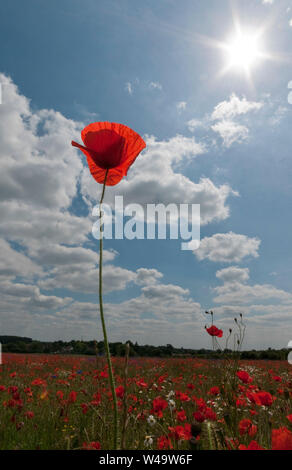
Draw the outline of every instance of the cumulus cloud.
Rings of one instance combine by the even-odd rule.
[[[159,270],[153,269],[140,268],[137,270],[136,283],[139,285],[149,285],[156,284],[157,281],[163,277],[163,274],[158,271]]]
[[[247,304],[257,301],[263,302],[269,300],[277,300],[292,303],[292,294],[268,284],[258,285],[250,285],[244,284],[240,282],[229,282],[221,286],[214,288],[216,295],[213,300],[218,303]]]
[[[213,131],[219,134],[223,141],[224,146],[229,147],[236,142],[240,143],[248,138],[249,131],[247,127],[234,122],[229,120],[222,120],[211,126]]]
[[[217,186],[208,178],[202,178],[196,183],[179,172],[181,164],[204,153],[205,149],[204,145],[196,141],[194,137],[190,138],[179,135],[165,141],[160,141],[152,136],[146,136],[147,148],[137,159],[134,166],[130,169],[127,179],[122,180],[118,188],[114,187],[108,197],[107,202],[113,203],[115,195],[123,194],[125,204],[136,203],[143,205],[161,203],[167,205],[171,203],[181,204],[186,203],[200,204],[201,216],[201,224],[206,224],[212,221],[218,221],[226,219],[229,215],[229,208],[226,203],[229,196],[236,194],[228,184]],[[81,190],[84,197],[87,201],[96,201],[96,188],[89,171],[84,169],[81,181]]]
[[[22,277],[31,278],[36,275],[42,275],[42,269],[39,265],[35,263],[28,257],[24,254],[12,248],[10,244],[4,239],[0,239],[0,279],[3,278],[5,279],[9,278]]]
[[[203,119],[192,119],[187,122],[187,127],[193,133],[197,128],[202,127],[206,129],[210,129],[221,137],[224,146],[228,148],[235,143],[241,143],[248,139],[249,133],[249,128],[247,122],[241,122],[244,117],[249,113],[258,111],[263,108],[264,104],[263,102],[249,101],[243,95],[242,99],[232,92],[228,100],[225,100],[217,104],[211,114],[207,114]]]
[[[241,100],[236,94],[232,93],[228,101],[226,100],[221,102],[215,107],[211,117],[212,120],[233,119],[234,117],[248,113],[251,111],[257,111],[263,107],[263,102],[258,102],[248,101],[244,96]]]
[[[241,268],[234,266],[217,271],[216,273],[216,277],[221,280],[225,283],[244,282],[248,280],[249,278],[249,269],[247,268]]]
[[[187,126],[190,131],[190,132],[194,132],[197,128],[200,128],[205,126],[205,122],[204,121],[199,119],[193,118],[187,122]]]
[[[257,238],[251,238],[241,234],[236,234],[232,232],[227,233],[219,233],[210,237],[206,237],[201,240],[200,247],[194,253],[197,258],[201,261],[207,259],[214,262],[237,263],[246,257],[258,257],[258,251],[261,241]]]
[[[213,300],[217,303],[224,303],[225,305],[250,304],[254,302],[265,302],[269,300],[276,300],[282,303],[286,304],[288,303],[292,305],[292,294],[268,284],[257,284],[251,285],[247,284],[249,277],[249,269],[234,266],[217,271],[216,277],[222,281],[223,281],[223,285],[216,287],[213,289],[217,296]]]

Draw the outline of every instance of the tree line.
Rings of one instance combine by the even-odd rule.
[[[50,342],[34,340],[26,337],[10,336],[0,336],[0,340],[3,352],[18,353],[59,354],[96,355],[103,356],[105,352],[103,341],[86,341],[80,340],[62,341],[62,340]],[[224,351],[204,349],[175,348],[170,344],[162,346],[144,345],[140,345],[136,342],[127,341],[126,343],[119,342],[110,343],[110,351],[113,356],[125,356],[126,344],[129,343],[130,356],[135,357],[186,357],[209,358],[219,359],[223,357],[223,354],[232,355],[232,350],[226,350]],[[289,349],[280,349],[280,350],[270,348],[266,350],[255,350],[243,351],[239,354],[241,359],[252,360],[287,360]]]

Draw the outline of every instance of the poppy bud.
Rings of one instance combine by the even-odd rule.
[[[234,320],[237,324],[238,319],[237,321],[237,318],[234,318]]]
[[[191,433],[194,438],[196,438],[201,432],[202,428],[201,424],[195,421],[194,421],[191,426]]]
[[[193,436],[189,441],[190,449],[193,451],[198,450],[199,444],[199,443]]]
[[[226,412],[225,414],[224,412],[224,419],[227,425],[230,425],[230,413]]]

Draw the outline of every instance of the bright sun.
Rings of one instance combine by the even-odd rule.
[[[223,49],[224,49],[227,55],[227,68],[233,68],[242,69],[248,73],[252,67],[256,65],[259,60],[263,57],[263,53],[260,46],[259,39],[259,35],[255,34],[249,34],[238,31],[236,35],[223,45]]]

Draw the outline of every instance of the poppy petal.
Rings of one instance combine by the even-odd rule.
[[[139,134],[128,127],[122,124],[106,122],[96,122],[88,125],[81,132],[81,136],[84,146],[72,141],[72,145],[79,148],[87,157],[87,161],[91,174],[98,183],[103,183],[104,181],[106,170],[108,170],[106,185],[112,186],[117,184],[127,173],[128,170],[139,154],[146,146],[146,144]]]

